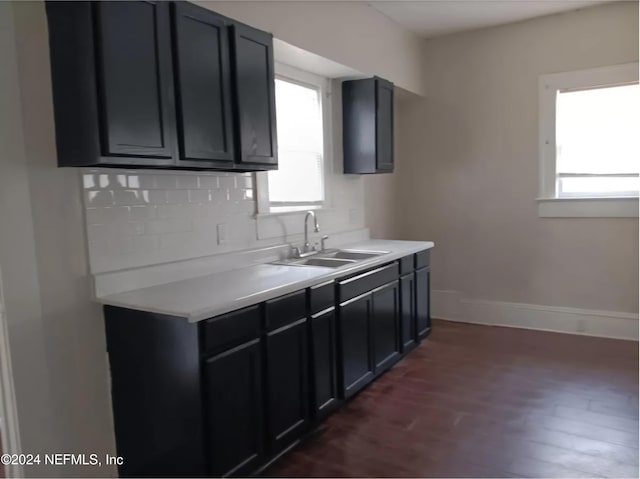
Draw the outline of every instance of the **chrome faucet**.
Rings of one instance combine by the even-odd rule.
[[[316,233],[319,232],[319,227],[316,216],[314,211],[309,210],[306,213],[304,221],[304,238],[303,253],[306,253],[312,250],[308,240],[308,218],[313,216],[314,224],[314,230]]]

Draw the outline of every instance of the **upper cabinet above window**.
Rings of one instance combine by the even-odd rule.
[[[394,95],[393,84],[378,77],[367,79],[347,81],[343,83],[342,95],[343,105],[343,136],[344,174],[353,174],[393,173],[394,165]]]
[[[56,136],[59,166],[152,167],[170,169],[218,169],[230,171],[256,171],[277,169],[277,159],[272,36],[186,2],[127,1],[123,2],[47,2]]]

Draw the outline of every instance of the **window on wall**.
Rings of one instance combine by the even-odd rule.
[[[324,101],[327,83],[325,79],[308,73],[281,66],[277,70],[275,83],[278,151],[278,170],[268,172],[266,182],[262,181],[262,188],[267,190],[269,211],[273,212],[321,207],[325,200],[325,188],[324,183],[325,161]]]
[[[541,120],[540,124],[541,184],[540,216],[637,216],[637,200],[640,187],[640,87],[638,83],[638,63],[597,69],[541,76],[540,91]]]

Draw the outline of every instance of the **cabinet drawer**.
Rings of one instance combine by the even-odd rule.
[[[333,281],[321,284],[309,288],[309,313],[312,315],[336,305],[335,304],[335,284]]]
[[[398,278],[399,267],[397,262],[393,263],[341,281],[339,283],[339,299],[340,303],[365,293],[385,284],[395,280]]]
[[[245,342],[258,338],[261,332],[261,322],[260,305],[250,307],[232,312],[203,321],[201,328],[201,334],[203,351],[208,354],[221,352],[227,350]]]
[[[415,261],[414,256],[416,255],[409,255],[404,257],[399,260],[400,274],[403,275],[414,271],[414,262]]]
[[[306,290],[302,290],[265,302],[266,330],[271,331],[287,325],[301,319],[306,318],[307,314],[306,299]]]
[[[430,265],[430,253],[428,250],[424,250],[417,253],[416,252],[415,259],[415,269],[426,267]]]

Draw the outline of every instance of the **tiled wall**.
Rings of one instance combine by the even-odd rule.
[[[163,263],[255,247],[278,244],[296,239],[295,234],[301,233],[301,219],[269,217],[260,220],[260,231],[269,233],[258,237],[258,222],[255,216],[255,179],[252,173],[153,172],[101,169],[84,169],[80,173],[83,186],[90,262],[92,273],[98,273]],[[331,175],[327,180],[334,202],[341,206],[321,213],[323,233],[353,229],[363,226],[362,212],[363,204],[361,184],[359,180],[350,180],[341,175]]]

